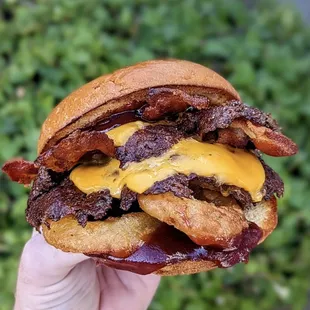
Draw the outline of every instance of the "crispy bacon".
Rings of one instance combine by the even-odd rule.
[[[146,100],[149,105],[145,109],[142,114],[142,117],[149,120],[155,120],[170,112],[176,113],[184,111],[187,107],[191,106],[200,109],[204,109],[208,107],[210,103],[210,101],[207,97],[194,95],[190,95],[183,91],[178,89],[160,88],[150,89],[148,96]]]
[[[257,125],[263,126],[271,129],[274,131],[279,131],[280,129],[277,123],[270,115],[265,113],[254,107],[251,107],[238,101],[232,101],[224,105],[211,106],[207,109],[202,110],[199,114],[199,128],[201,132],[206,133],[215,130],[219,128],[225,128],[229,127],[232,122],[237,119],[243,119],[248,120]]]
[[[56,145],[38,157],[35,162],[32,162],[21,159],[14,159],[7,162],[3,165],[2,170],[5,173],[11,178],[11,180],[28,186],[35,178],[38,172],[38,167],[43,166],[56,172],[63,172],[71,169],[86,152],[97,150],[108,156],[114,156],[115,152],[114,142],[103,132],[97,131],[83,131],[77,130],[67,137],[63,139]]]
[[[209,108],[189,113],[183,113],[177,122],[180,129],[191,134],[198,132],[205,140],[226,144],[241,148],[248,147],[248,142],[252,142],[256,148],[268,155],[273,156],[290,156],[296,154],[298,150],[297,145],[290,139],[281,133],[278,124],[268,115],[256,108],[250,107],[238,101],[231,101],[225,105],[217,106],[210,106]]]
[[[298,146],[290,139],[281,133],[270,129],[266,127],[256,125],[249,121],[243,120],[234,120],[230,127],[242,129],[249,137],[257,149],[268,155],[277,157],[284,156],[290,156],[296,154],[298,151]]]
[[[231,128],[219,129],[218,132],[218,137],[216,141],[217,143],[226,144],[235,147],[244,149],[245,148],[249,146],[250,139],[245,133],[242,129],[237,128],[233,128],[229,127]]]
[[[61,140],[58,144],[51,148],[47,151],[40,155],[35,161],[37,165],[42,165],[54,171],[58,172],[62,172],[71,169],[85,153],[91,151],[98,150],[110,157],[114,156],[115,152],[114,142],[103,132],[97,131],[85,131],[77,130],[71,134],[67,137]]]
[[[238,101],[232,101],[222,105],[211,105],[207,97],[192,95],[178,89],[158,88],[150,89],[146,100],[148,104],[142,112],[142,119],[155,120],[171,112],[175,113],[185,111],[189,106],[196,109],[181,113],[176,123],[169,119],[176,131],[187,136],[198,135],[206,141],[227,144],[240,148],[255,147],[268,155],[275,156],[287,156],[294,155],[298,150],[297,145],[291,140],[281,133],[277,123],[268,115],[256,108],[250,107]],[[20,159],[9,161],[4,165],[2,170],[14,181],[29,185],[38,172],[38,167],[43,166],[56,172],[61,172],[69,170],[91,153],[95,152],[105,156],[114,157],[116,152],[113,141],[98,126],[91,129],[77,130],[43,153],[33,163]],[[129,150],[128,144],[117,149],[117,157],[124,164],[120,154],[128,161],[128,157],[134,157],[148,158],[136,152],[140,150],[156,156],[162,151],[162,143],[154,143],[155,140],[161,142],[167,138],[167,133],[156,131],[150,138],[142,143],[143,148],[135,142],[133,150]],[[136,136],[144,135],[141,129],[131,137],[130,141]],[[157,125],[150,129],[159,129]],[[154,150],[158,152],[153,154]]]
[[[27,161],[21,158],[17,158],[6,162],[2,167],[2,171],[8,175],[12,181],[13,181],[26,185],[30,185],[30,184],[36,176],[38,172],[38,168],[35,164],[34,162]]]

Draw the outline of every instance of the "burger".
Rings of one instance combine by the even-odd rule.
[[[262,153],[272,156],[291,156],[297,152],[297,145],[282,133],[276,121],[268,114],[242,103],[239,95],[229,82],[213,71],[196,63],[180,60],[155,60],[140,63],[100,77],[76,90],[57,105],[43,124],[37,147],[38,156],[33,163],[19,158],[6,162],[2,169],[12,180],[31,187],[26,212],[26,220],[42,234],[48,243],[65,252],[83,253],[95,259],[97,263],[140,274],[178,275],[196,273],[217,268],[226,268],[241,262],[247,262],[251,251],[268,237],[277,225],[277,198],[283,196],[284,186],[280,176],[262,160]]]

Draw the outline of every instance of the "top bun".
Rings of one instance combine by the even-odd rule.
[[[162,87],[178,88],[186,91],[191,94],[195,94],[205,96],[214,104],[222,104],[229,100],[240,100],[239,95],[229,82],[218,74],[204,66],[192,62],[181,60],[153,60],[144,62],[118,70],[111,74],[104,75],[86,84],[73,92],[57,105],[48,117],[43,124],[37,148],[38,155],[57,143],[61,139],[77,129],[88,126],[115,113],[131,109],[137,109],[141,107],[146,96],[149,88]]]

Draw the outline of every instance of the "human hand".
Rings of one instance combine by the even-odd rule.
[[[137,310],[147,309],[153,297],[159,283],[161,277],[154,275],[141,276],[130,272],[113,269],[102,265],[97,267],[94,261],[88,257],[82,254],[65,253],[47,244],[42,235],[38,233],[34,233],[32,237],[26,244],[21,257],[17,284],[15,310],[23,310],[50,309],[65,310],[74,309],[93,310],[102,309],[106,310],[131,309]]]

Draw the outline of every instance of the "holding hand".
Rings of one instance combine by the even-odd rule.
[[[87,309],[91,310],[126,309],[147,309],[153,297],[159,283],[160,277],[155,275],[142,276],[129,272],[110,268],[103,265],[97,267],[94,261],[85,255],[64,253],[47,244],[42,235],[38,233],[34,233],[33,237],[28,241],[22,254],[19,270],[17,285],[15,310],[20,310],[29,309],[33,310],[40,309],[79,309],[83,310]]]

